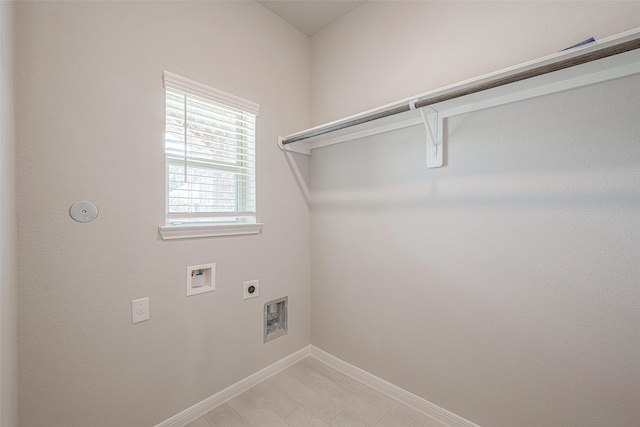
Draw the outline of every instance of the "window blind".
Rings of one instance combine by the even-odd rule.
[[[214,223],[254,223],[256,214],[255,156],[255,122],[259,106],[249,101],[235,102],[240,98],[227,94],[221,99],[220,92],[210,87],[209,94],[205,93],[206,86],[198,84],[197,95],[183,90],[188,85],[179,85],[175,75],[168,81],[165,73],[166,103],[166,127],[165,134],[167,223],[172,225]],[[255,107],[248,111],[237,107],[251,104]],[[220,99],[229,101],[224,104]]]

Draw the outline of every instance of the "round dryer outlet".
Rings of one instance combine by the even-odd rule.
[[[257,280],[252,280],[250,281],[244,282],[243,287],[243,299],[247,299],[257,297],[259,294],[259,281]]]

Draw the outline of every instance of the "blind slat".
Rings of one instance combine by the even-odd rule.
[[[202,169],[211,169],[212,171],[216,171],[227,172],[226,168],[233,168],[233,173],[237,173],[235,171],[249,175],[249,171],[255,169],[251,167],[246,167],[234,165],[231,165],[228,163],[212,161],[207,161],[207,164],[211,166],[206,168],[204,167],[195,167]],[[209,175],[203,174],[189,173],[191,172],[187,171],[187,175],[197,176],[202,177],[210,177]],[[197,158],[193,159],[196,160]],[[181,173],[184,174],[184,172]]]
[[[216,142],[212,142],[211,145],[198,143],[193,141],[188,141],[187,144],[188,148],[195,150],[200,150],[204,149],[209,150],[214,150],[231,154],[241,154],[250,157],[254,157],[254,150],[252,149],[236,146],[229,144]],[[179,136],[177,134],[169,133],[166,138],[166,142],[184,151],[184,141],[175,139]]]
[[[167,88],[166,123],[165,135],[167,206],[167,219],[207,221],[236,221],[240,218],[255,218],[255,116],[214,102],[176,90]]]
[[[193,139],[202,141],[202,138],[199,138],[187,135],[188,140],[187,144],[210,148],[219,148],[215,146],[224,146],[229,148],[220,148],[233,153],[236,150],[248,153],[254,153],[255,151],[253,148],[244,146],[247,141],[240,141],[229,138],[224,138],[224,141],[208,141],[213,145],[199,144],[193,141]],[[184,145],[184,133],[178,133],[176,128],[174,130],[166,132],[166,141],[170,143]],[[240,143],[243,145],[236,145]]]
[[[231,117],[206,110],[188,108],[187,116],[192,116],[194,121],[198,122],[198,119],[205,124],[210,122],[217,123],[222,127],[226,126],[231,127],[235,127],[249,131],[255,131],[255,122],[253,121],[251,116],[245,117]],[[175,105],[167,105],[167,117],[170,119],[184,120],[185,117],[183,105],[179,105],[184,103],[184,99],[180,103],[176,102]]]

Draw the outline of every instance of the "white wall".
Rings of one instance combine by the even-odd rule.
[[[20,426],[100,426],[137,427],[154,425],[310,343],[309,248],[309,212],[284,157],[275,145],[277,135],[309,126],[309,40],[256,2],[21,2],[17,7],[17,109],[19,185]],[[265,223],[261,236],[162,241],[156,228],[164,223],[164,91],[160,77],[165,69],[262,104],[257,142],[258,219]],[[289,334],[263,345],[262,308],[265,301],[289,295]],[[215,292],[185,297],[185,266],[216,261],[217,279]],[[68,217],[68,207],[77,200],[90,200],[100,208],[100,216],[92,223],[78,224]],[[131,325],[131,300],[149,295],[151,320]],[[260,278],[260,298],[242,301],[241,282]]]
[[[457,82],[508,67],[553,53],[590,37],[601,38],[640,26],[640,2],[612,1],[525,1],[371,1],[312,37],[312,122],[320,124]]]
[[[424,129],[417,127],[314,150],[311,167],[312,197],[312,344],[482,426],[631,426],[640,421],[640,359],[637,326],[640,322],[640,268],[638,264],[640,211],[640,80],[638,76],[461,116],[448,120],[445,168],[425,169]],[[312,39],[313,122],[318,123],[550,53],[592,35],[602,38],[640,25],[640,3],[501,3],[369,2]]]
[[[17,387],[17,273],[17,256],[16,181],[16,145],[15,141],[13,84],[14,80],[13,63],[13,2],[0,2],[0,176],[0,427],[17,427],[18,396]]]

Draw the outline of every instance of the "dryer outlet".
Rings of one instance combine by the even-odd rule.
[[[255,279],[257,280],[253,280],[245,282],[244,281],[243,288],[243,298],[244,300],[256,297],[259,295],[259,280]]]

